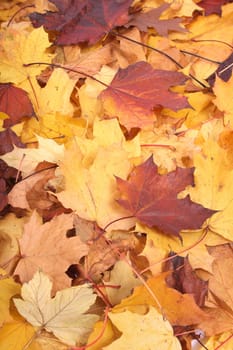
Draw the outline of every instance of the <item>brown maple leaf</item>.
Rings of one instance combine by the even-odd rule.
[[[147,161],[136,167],[131,173],[127,181],[116,178],[121,197],[117,202],[126,209],[141,222],[151,227],[155,226],[165,233],[179,236],[179,231],[187,229],[198,229],[208,217],[215,212],[191,201],[189,196],[182,199],[177,198],[178,193],[185,189],[186,185],[194,185],[193,174],[193,169],[179,168],[167,174],[163,175],[158,174],[158,169],[153,160],[152,155]]]
[[[173,31],[184,32],[187,30],[181,27],[180,28],[181,19],[178,18],[161,20],[159,18],[163,11],[164,11],[171,6],[170,5],[166,3],[165,3],[159,7],[145,13],[139,12],[138,12],[133,15],[128,23],[123,26],[127,27],[134,26],[138,27],[141,31],[147,32],[148,28],[153,28],[157,31],[159,35],[163,36],[167,36],[169,31]]]
[[[176,289],[182,293],[187,293],[193,295],[195,301],[198,306],[203,307],[208,290],[208,282],[201,279],[197,276],[190,263],[188,257],[174,256],[173,260],[169,260],[165,263],[164,272],[169,270],[173,272],[166,278],[167,285],[172,288]],[[176,253],[170,252],[169,257],[174,255]]]
[[[65,273],[68,267],[72,264],[78,263],[81,257],[87,254],[89,248],[77,236],[68,238],[67,239],[66,232],[73,228],[73,214],[63,214],[53,218],[50,222],[43,224],[41,219],[35,211],[27,224],[25,224],[23,236],[19,241],[21,257],[13,274],[19,275],[21,283],[28,282],[33,277],[34,273],[40,269],[45,273],[48,274],[53,281],[54,287],[54,291],[60,290],[70,286],[70,280]]]
[[[178,72],[153,69],[149,63],[141,61],[131,65],[124,69],[119,69],[109,87],[102,92],[99,97],[104,101],[104,106],[107,111],[107,114],[118,117],[121,124],[125,126],[128,130],[134,127],[144,127],[153,123],[155,117],[152,111],[154,107],[162,106],[176,111],[182,108],[190,107],[187,98],[169,90],[170,86],[180,85],[184,83],[186,78],[183,74]]]

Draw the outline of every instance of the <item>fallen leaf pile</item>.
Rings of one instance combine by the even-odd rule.
[[[0,6],[0,288],[0,350],[7,350],[144,350],[148,349],[175,350],[231,350],[233,346],[233,249],[233,78],[232,74],[233,52],[233,4],[231,0],[121,0],[25,0],[2,0]]]

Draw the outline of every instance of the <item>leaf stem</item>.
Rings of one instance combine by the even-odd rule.
[[[121,259],[122,260],[126,262],[138,278],[142,283],[147,290],[148,292],[152,297],[156,303],[162,315],[164,320],[166,320],[167,319],[162,306],[159,301],[157,297],[151,289],[147,284],[145,279],[141,275],[133,266],[129,260],[124,256],[125,257],[120,257]]]
[[[111,87],[107,84],[98,79],[91,75],[87,73],[76,70],[75,69],[66,67],[62,65],[53,63],[37,62],[32,62],[34,63],[23,64],[24,67],[27,67],[35,65],[43,65],[52,67],[56,68],[60,68],[70,72],[72,72],[80,74],[97,82],[101,84],[107,88]]]
[[[123,217],[122,217],[114,220],[110,222],[104,227],[103,231],[107,231],[106,230],[108,227],[116,222],[127,219],[133,218],[136,216],[132,215],[127,216]]]
[[[209,227],[207,227],[203,230],[203,234],[198,241],[195,242],[195,243],[184,249],[169,257],[161,259],[156,262],[152,264],[146,268],[140,271],[140,274],[142,274],[149,270],[150,270],[151,267],[161,263],[164,263],[173,259],[179,255],[184,253],[190,250],[196,246],[204,240],[208,233]]]
[[[214,350],[218,350],[232,338],[233,338],[233,334],[232,334],[226,338],[221,344],[214,349]]]
[[[153,147],[166,148],[170,149],[172,151],[176,151],[176,148],[175,147],[170,145],[156,144],[142,144],[139,146],[144,147]]]
[[[113,31],[110,31],[110,33],[117,37],[120,37],[138,45],[145,47],[154,51],[166,57],[171,61],[177,65],[180,69],[181,69],[185,68],[177,61],[172,57],[166,53],[158,49],[151,46],[137,41],[124,35],[117,33]],[[190,73],[190,74],[187,75],[194,80],[200,85],[204,88],[208,88],[208,86],[203,83]],[[206,59],[208,58],[203,58],[203,57],[201,58]],[[181,52],[183,51],[181,50],[180,50]],[[192,54],[190,53],[189,53],[190,55]]]
[[[22,11],[27,8],[31,8],[31,7],[35,8],[35,5],[29,5],[25,6],[16,11],[10,19],[7,25],[7,27],[9,27],[16,16]]]
[[[59,167],[57,166],[59,165],[55,164],[51,166],[46,168],[42,169],[39,170],[34,172],[35,173],[30,174],[19,181],[17,182],[19,183],[31,177],[32,176],[33,176],[44,171],[49,170],[55,168]]]

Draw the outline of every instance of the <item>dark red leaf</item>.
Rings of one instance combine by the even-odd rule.
[[[189,262],[188,257],[175,256],[173,259],[166,262],[164,267],[164,271],[172,271],[172,273],[166,278],[166,282],[168,286],[177,290],[185,294],[185,293],[192,294],[194,298],[197,305],[203,308],[205,301],[205,297],[207,296],[208,288],[208,282],[203,280],[198,277]],[[169,257],[176,253],[170,252]]]
[[[205,11],[205,15],[207,16],[214,13],[220,15],[222,14],[222,8],[221,10],[222,5],[233,2],[233,0],[202,0],[199,4],[198,2],[198,6],[202,7]]]
[[[126,27],[134,26],[138,27],[141,31],[147,32],[148,28],[153,28],[157,31],[159,35],[163,36],[167,36],[169,31],[173,31],[184,32],[187,30],[179,26],[182,20],[178,18],[161,20],[159,18],[162,12],[166,10],[170,5],[165,3],[159,7],[145,13],[140,13],[140,12],[133,15],[131,19],[125,26]]]
[[[26,92],[19,88],[15,87],[9,83],[4,84],[0,84],[0,112],[6,113],[10,118],[4,120],[4,128],[9,127],[21,122],[22,117],[31,116],[35,113],[34,112],[31,102]]]
[[[102,37],[114,28],[118,26],[121,26],[128,22],[128,9],[133,0],[123,0],[119,1],[115,0],[98,0],[100,1],[92,0],[87,1],[73,0],[75,1],[66,0],[65,3],[60,0],[51,0],[58,7],[58,12],[49,12],[42,14],[34,13],[29,16],[34,26],[44,25],[45,29],[50,30],[54,30],[59,32],[57,41],[55,42],[59,45],[66,45],[77,44],[83,42],[89,42],[89,44],[94,44]]]
[[[170,86],[180,85],[184,83],[187,78],[182,73],[173,71],[158,70],[154,69],[148,62],[138,62],[123,69],[119,69],[109,87],[100,94],[100,98],[107,103],[111,102],[111,108],[112,116],[117,116],[121,124],[125,126],[128,130],[135,127],[140,128],[152,124],[154,121],[152,113],[153,108],[162,106],[176,111],[180,109],[190,107],[186,97],[169,90]]]
[[[127,182],[117,177],[117,183],[121,197],[117,202],[126,209],[141,222],[151,227],[155,226],[165,233],[178,236],[181,230],[192,229],[198,229],[208,217],[216,211],[207,209],[200,205],[192,202],[188,196],[183,199],[177,199],[177,195],[189,185],[194,185],[193,174],[193,169],[184,168],[178,168],[174,171],[164,175],[158,174],[158,167],[154,164],[152,156],[147,161],[135,168],[131,173]]]
[[[5,131],[0,132],[0,155],[3,155],[13,150],[14,146],[12,145],[15,145],[22,148],[24,147],[24,145],[20,140],[16,134],[10,129],[3,130]]]
[[[215,82],[216,75],[224,81],[226,82],[230,79],[232,75],[233,65],[233,52],[230,56],[219,65],[217,70],[212,74],[210,75],[208,79],[208,84],[209,82],[210,86],[213,86]]]

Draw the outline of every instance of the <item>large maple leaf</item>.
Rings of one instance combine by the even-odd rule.
[[[179,236],[180,230],[191,229],[198,229],[209,216],[215,212],[213,210],[207,209],[200,205],[192,202],[188,196],[182,199],[177,198],[178,193],[185,189],[186,185],[193,185],[193,169],[187,168],[178,168],[174,171],[164,175],[158,174],[158,167],[154,164],[152,156],[146,161],[135,168],[131,173],[127,181],[117,178],[117,183],[122,197],[117,202],[126,209],[141,222],[151,227],[155,226],[165,233]]]
[[[141,61],[131,65],[124,69],[119,69],[109,87],[102,92],[99,97],[104,101],[104,107],[108,115],[118,117],[121,124],[125,126],[128,129],[135,127],[144,127],[153,123],[155,117],[152,111],[154,107],[162,106],[176,111],[182,108],[190,107],[187,98],[169,90],[171,86],[179,85],[184,83],[186,78],[183,74],[178,72],[153,69],[149,63]]]
[[[117,26],[121,26],[128,22],[129,17],[128,14],[128,9],[133,0],[114,1],[116,0],[100,0],[98,1],[92,0],[80,2],[79,0],[72,1],[68,0],[65,3],[59,0],[51,0],[57,7],[59,11],[57,12],[48,12],[45,14],[34,13],[30,15],[33,25],[36,27],[43,25],[45,29],[59,31],[59,36],[56,43],[59,45],[64,45],[77,44],[81,42],[88,42],[93,45],[96,42],[103,36]]]

